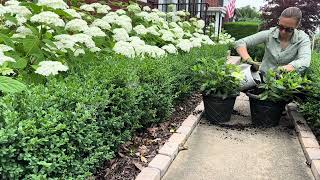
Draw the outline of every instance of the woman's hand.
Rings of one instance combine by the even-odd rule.
[[[280,68],[288,72],[291,72],[295,70],[295,69],[292,65],[288,64],[289,65],[281,66]]]

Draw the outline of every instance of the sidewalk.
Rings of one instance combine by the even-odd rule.
[[[285,123],[277,127],[264,129],[260,129],[240,126],[228,127],[219,127],[208,124],[207,120],[203,118],[186,143],[188,150],[181,151],[176,158],[163,178],[165,180],[233,180],[237,179],[246,180],[267,179],[278,180],[308,180],[313,178],[310,168],[306,165],[306,161],[298,140],[294,130],[286,127]],[[249,103],[246,96],[241,96],[236,100],[235,110],[241,113],[233,116],[230,124],[236,124],[240,123],[245,125],[250,123],[250,118]]]

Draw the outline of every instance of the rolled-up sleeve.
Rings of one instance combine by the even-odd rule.
[[[266,42],[270,31],[269,30],[265,30],[249,36],[241,39],[235,42],[235,49],[239,48],[240,47],[249,47],[254,46],[259,44],[264,43]]]
[[[308,36],[305,36],[303,39],[303,40],[299,45],[297,57],[296,59],[289,63],[290,64],[299,72],[303,72],[304,70],[310,66],[311,58],[311,44],[310,40]]]

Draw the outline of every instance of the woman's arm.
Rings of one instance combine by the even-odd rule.
[[[299,72],[303,72],[304,70],[310,66],[311,58],[311,43],[309,38],[306,34],[301,43],[300,43],[298,51],[297,58],[284,67],[286,69],[289,71],[291,70],[291,71],[295,70]]]
[[[250,59],[250,56],[247,50],[247,47],[249,47],[257,45],[263,43],[265,43],[267,40],[270,30],[265,30],[252,35],[241,39],[235,42],[235,48],[242,59],[246,60]]]

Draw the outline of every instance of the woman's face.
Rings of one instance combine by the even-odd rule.
[[[280,17],[279,20],[278,24],[280,36],[282,37],[286,37],[291,36],[295,28],[296,29],[298,26],[298,21],[294,18]]]

